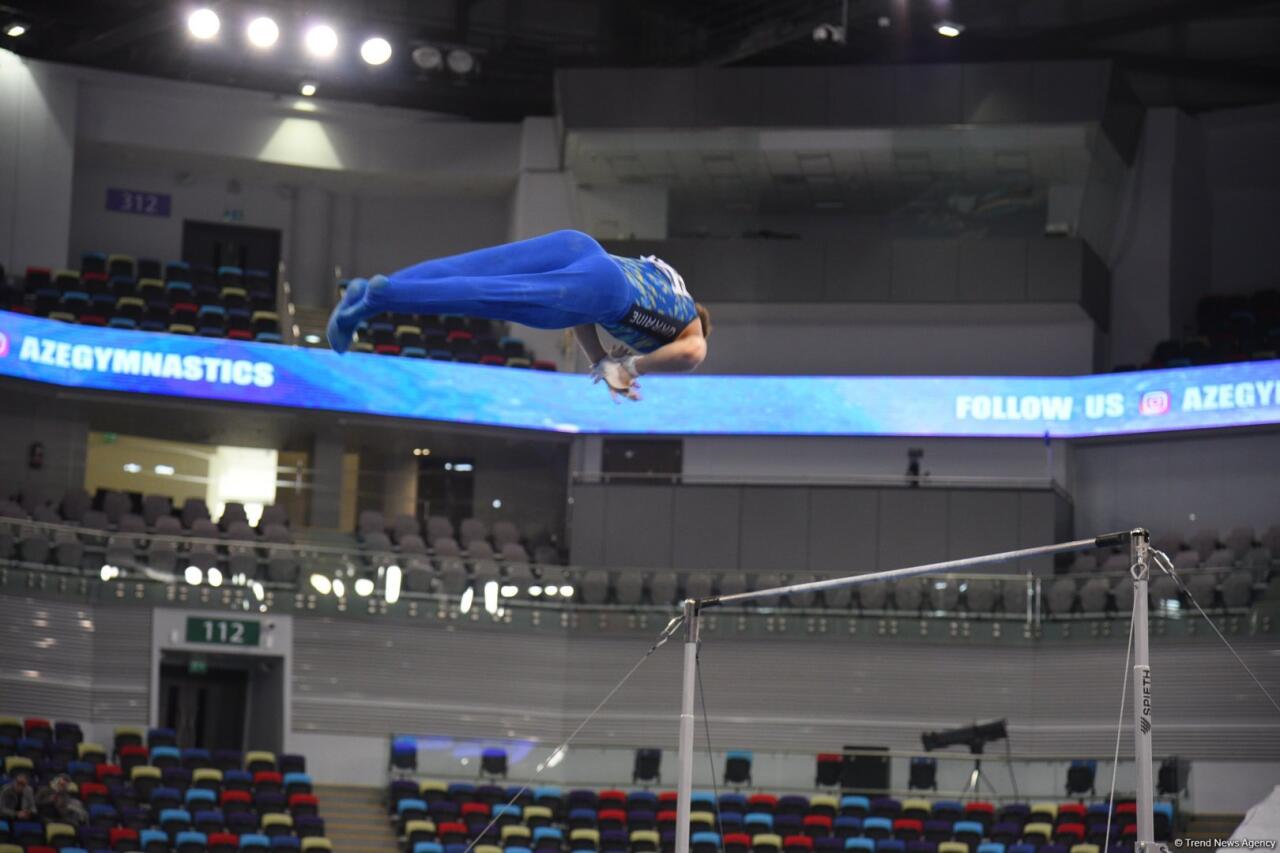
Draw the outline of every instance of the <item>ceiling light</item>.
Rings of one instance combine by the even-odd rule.
[[[332,589],[335,596],[340,598],[345,597],[345,583],[339,578],[335,578],[332,582]]]
[[[560,587],[560,595],[564,597],[569,598],[574,595],[574,587],[566,585]]]
[[[429,46],[421,46],[415,49],[412,54],[412,60],[418,67],[424,70],[431,71],[440,69],[443,65],[444,59],[442,53],[437,47]]]
[[[203,8],[193,11],[187,21],[189,31],[196,39],[207,40],[216,36],[220,29],[220,20],[218,16],[212,9]]]
[[[317,91],[317,87],[316,84],[309,82],[305,82],[301,84],[299,91],[301,95],[305,97],[311,97],[315,95]]]
[[[9,26],[5,31],[6,35],[12,38],[17,38],[23,35],[27,32],[27,28],[23,24],[15,23]]]
[[[547,596],[556,596],[559,591],[557,587],[553,585],[547,585],[543,590],[543,594]]]
[[[421,456],[421,449],[416,447],[413,451],[413,455],[417,456]]]
[[[126,473],[130,473],[132,474],[141,472],[142,468],[140,464],[133,462],[123,464],[123,469]]]
[[[537,585],[533,585],[528,588],[528,594],[533,597],[537,597],[541,595],[543,590],[541,586]]]
[[[475,62],[473,55],[468,51],[461,49],[456,49],[449,51],[446,59],[449,69],[454,73],[460,75],[465,75],[470,73],[474,70]]]
[[[175,473],[175,469],[173,466],[162,464],[158,464],[154,466],[154,474],[162,476],[171,476]]]
[[[184,575],[186,582],[191,585],[199,585],[202,579],[203,573],[199,567],[192,565],[186,568]]]
[[[223,576],[220,570],[215,567],[210,567],[207,572],[207,579],[210,586],[215,587],[220,587],[223,582]]]
[[[310,584],[319,594],[326,595],[330,593],[332,589],[332,585],[330,580],[327,576],[316,573],[310,576]]]
[[[335,53],[338,46],[338,37],[334,29],[326,24],[317,24],[307,30],[304,41],[307,50],[312,56],[323,59],[331,57]]]
[[[455,471],[465,472],[469,472],[473,470],[473,466],[472,463],[455,463],[453,467]]]
[[[370,578],[358,578],[354,583],[354,589],[357,595],[362,597],[366,597],[373,593],[375,587],[374,583]]]
[[[466,614],[470,611],[474,597],[474,588],[469,586],[462,594],[460,601],[459,609],[462,614]]]
[[[495,509],[499,509],[502,507],[502,503],[501,499],[497,499],[495,498],[492,502],[492,507]]]
[[[508,584],[501,587],[500,592],[501,596],[505,598],[515,597],[519,591],[517,586]]]
[[[304,342],[308,344],[319,344],[321,340],[320,336],[315,334],[308,334],[304,336]]]
[[[495,581],[487,581],[484,587],[484,607],[486,611],[491,614],[496,614],[498,608],[499,598],[499,584]]]
[[[959,36],[964,30],[964,25],[944,20],[935,24],[935,31],[940,35],[947,38],[954,38]]]
[[[566,751],[566,747],[563,746],[559,748],[551,755],[546,763],[547,767],[553,768],[562,762],[565,756]]]
[[[251,587],[254,597],[259,601],[263,600],[265,594],[264,585],[259,581],[254,581]]]
[[[388,604],[395,604],[399,599],[401,591],[402,571],[400,567],[396,565],[387,566],[384,583],[384,598]]]
[[[386,39],[379,37],[375,37],[366,40],[361,46],[360,53],[363,60],[369,65],[378,66],[385,64],[392,57],[392,47]]]
[[[247,27],[247,36],[250,43],[257,48],[264,49],[272,47],[277,41],[279,36],[279,27],[271,17],[261,16],[252,20]]]

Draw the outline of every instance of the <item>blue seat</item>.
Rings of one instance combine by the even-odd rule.
[[[998,842],[983,842],[977,846],[977,853],[1005,853],[1005,845]]]
[[[283,338],[279,333],[273,332],[260,332],[255,335],[255,341],[265,343],[283,343]]]
[[[184,847],[189,848],[197,848],[203,851],[207,846],[207,837],[204,833],[195,831],[184,831],[177,833],[174,844],[177,851],[182,851]]]
[[[185,798],[185,804],[189,811],[203,810],[205,806],[212,808],[217,804],[217,798],[215,794],[212,790],[198,788],[192,788],[187,791]]]
[[[872,838],[878,837],[874,833],[883,833],[882,838],[887,838],[892,836],[892,822],[889,818],[872,816],[868,817],[863,820],[863,834]]]
[[[530,848],[522,846],[507,846],[505,849],[505,853],[533,853]]]
[[[118,316],[109,318],[107,325],[110,328],[133,330],[137,330],[137,321],[130,317],[120,317]]]
[[[875,842],[871,839],[863,837],[858,837],[854,838],[849,838],[845,840],[845,851],[860,851],[863,853],[874,853],[875,849]]]
[[[735,793],[725,793],[720,796],[718,810],[722,815],[727,812],[732,812],[740,814],[745,814],[747,810],[747,800],[744,795]]]
[[[867,814],[870,810],[870,802],[867,797],[859,795],[846,795],[841,797],[840,804],[840,814],[851,814],[858,816]]]
[[[253,783],[252,774],[245,770],[241,769],[225,770],[223,776],[223,787],[227,790],[247,790],[251,789]]]
[[[708,792],[693,792],[691,795],[691,812],[697,812],[701,811],[714,813],[717,809],[717,802],[715,796]]]
[[[402,819],[406,811],[413,811],[425,813],[429,813],[430,809],[426,801],[421,799],[411,798],[406,798],[399,801],[396,806],[396,815]]]
[[[273,851],[280,850],[301,850],[301,842],[299,838],[291,835],[279,835],[271,838],[271,848]]]
[[[574,808],[569,813],[569,824],[579,824],[595,826],[597,812],[595,808]]]
[[[501,803],[493,806],[491,812],[491,816],[495,819],[505,815],[519,820],[522,813],[522,808],[518,805],[511,803]]]
[[[719,820],[721,833],[725,835],[742,831],[744,823],[744,815],[734,812],[725,812],[721,811],[719,814]]]
[[[414,844],[412,853],[444,853],[444,849],[442,845],[437,842],[429,841],[421,841]]]
[[[773,828],[773,816],[769,814],[757,812],[753,812],[746,815],[744,819],[744,829],[748,834],[771,833]]]
[[[985,834],[982,824],[976,821],[957,821],[953,827],[953,834],[958,840],[961,835],[969,834],[973,836],[977,839],[982,839]]]
[[[639,791],[633,791],[628,794],[628,810],[633,810],[638,809],[648,811],[656,811],[657,796],[653,791],[641,790]]]
[[[312,790],[313,784],[311,778],[306,772],[296,772],[284,773],[283,782],[285,791],[291,793],[308,793]],[[298,786],[298,790],[292,790],[293,786]]]
[[[905,853],[905,842],[901,840],[893,838],[879,839],[876,844],[876,849],[877,853]]]
[[[964,806],[960,801],[946,800],[939,800],[934,802],[931,812],[932,816],[937,819],[954,821],[962,819],[964,815]]]
[[[194,293],[193,285],[189,282],[178,280],[171,280],[166,283],[165,288],[167,294],[172,298],[192,298]]]
[[[159,817],[159,825],[167,834],[180,832],[191,827],[191,814],[185,809],[175,809],[161,810]]]
[[[448,785],[447,792],[449,796],[457,801],[458,796],[472,797],[475,792],[475,786],[469,783],[455,782]]]
[[[858,836],[862,835],[862,819],[852,815],[840,815],[835,818],[833,822],[833,833],[838,837],[844,838]]]
[[[241,834],[239,841],[239,849],[248,853],[268,853],[270,846],[270,841],[267,836],[257,833]]]
[[[543,840],[553,840],[557,842],[563,842],[563,832],[559,827],[546,826],[534,828],[532,835],[532,840],[535,847]]]
[[[144,851],[147,850],[150,844],[161,844],[167,850],[170,844],[169,838],[164,832],[154,829],[146,829],[139,832],[139,845]]]
[[[150,763],[155,766],[163,768],[169,766],[178,766],[181,762],[181,754],[177,747],[170,746],[158,746],[150,749]],[[164,759],[166,763],[160,763],[159,759]]]
[[[692,834],[690,840],[692,846],[704,845],[713,847],[718,850],[721,845],[721,837],[719,833],[708,831],[699,831]]]
[[[534,802],[541,804],[545,800],[558,800],[562,799],[561,788],[553,786],[538,787],[534,791]]]
[[[1007,849],[1007,853],[1036,853],[1036,846],[1029,844],[1024,844],[1020,843],[1018,844],[1010,845]]]

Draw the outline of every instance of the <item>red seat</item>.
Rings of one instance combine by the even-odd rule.
[[[254,774],[253,779],[253,784],[255,788],[266,786],[282,787],[283,783],[283,777],[279,772],[273,771],[259,771]]]
[[[454,330],[449,332],[446,338],[446,343],[453,343],[457,341],[472,341],[474,337],[471,332],[464,330]]]
[[[226,337],[231,339],[252,341],[254,338],[254,333],[250,330],[238,328],[232,328],[227,331]]]
[[[106,318],[99,315],[91,314],[82,314],[79,319],[79,323],[83,325],[97,326],[101,327],[106,325]]]
[[[25,736],[29,738],[36,738],[46,740],[52,740],[52,727],[49,720],[42,718],[31,717],[24,720],[24,724]]]
[[[813,837],[824,837],[830,835],[832,830],[833,821],[831,817],[826,815],[809,815],[803,818],[802,824],[806,835]]]
[[[217,853],[221,850],[238,850],[239,842],[239,837],[235,834],[227,832],[220,832],[216,833],[211,833],[208,837],[208,849],[213,853]]]
[[[786,837],[783,841],[783,847],[784,851],[811,851],[813,848],[813,839],[806,835],[792,835]]]
[[[291,810],[298,806],[318,806],[318,797],[312,794],[299,793],[288,796],[288,805]]]
[[[149,751],[147,747],[140,745],[122,746],[119,750],[119,755],[122,759],[126,757],[138,758],[142,759],[141,763],[146,764],[149,755]]]
[[[468,831],[465,823],[455,822],[446,822],[438,825],[437,830],[440,839],[446,843],[451,843],[449,839],[463,840],[467,837]]]
[[[669,807],[674,809],[678,800],[678,793],[674,791],[664,791],[659,793],[658,797],[658,801],[661,807]]]
[[[663,810],[658,812],[656,818],[657,822],[660,827],[670,826],[674,826],[676,822],[678,814],[676,810]]]
[[[470,815],[478,815],[486,817],[490,815],[490,807],[488,803],[478,802],[468,802],[462,804],[460,808],[460,815],[465,818]]]
[[[109,279],[105,273],[88,272],[90,273],[83,273],[80,278],[82,289],[90,294],[106,292]]]
[[[731,833],[724,836],[723,841],[725,853],[736,853],[749,850],[751,846],[751,836],[744,833]]]
[[[1064,824],[1084,824],[1087,814],[1087,809],[1083,804],[1077,803],[1067,803],[1059,806],[1057,821],[1059,825]]]
[[[506,359],[504,356],[496,355],[486,355],[481,357],[480,362],[481,365],[492,366],[506,366]]]
[[[378,354],[395,355],[399,355],[401,351],[401,347],[397,344],[391,343],[376,344],[373,351]]]
[[[775,809],[777,801],[777,797],[769,794],[756,794],[748,798],[748,810],[751,812],[756,812],[772,814]]]
[[[1057,827],[1055,834],[1055,840],[1062,841],[1069,838],[1073,844],[1082,842],[1085,835],[1086,829],[1083,824],[1075,823],[1069,824],[1062,824]]]
[[[97,764],[95,771],[95,775],[99,782],[104,782],[109,778],[123,778],[123,769],[117,765],[108,763]]]
[[[900,818],[893,821],[893,829],[894,837],[903,840],[918,840],[923,834],[923,823],[920,819],[906,818]]]
[[[532,362],[532,369],[553,372],[558,370],[556,363],[553,361],[542,359],[537,359]]]
[[[109,830],[109,844],[112,849],[118,849],[117,846],[119,842],[132,842],[132,846],[124,849],[130,850],[137,849],[137,844],[139,837],[138,831],[134,829],[116,827]]]
[[[597,819],[602,829],[614,826],[621,828],[626,826],[627,822],[627,813],[622,809],[614,808],[612,809],[603,809],[598,812]]]
[[[83,782],[78,787],[78,792],[81,800],[88,804],[96,798],[98,802],[110,802],[110,793],[106,785],[99,782]]]
[[[238,790],[224,790],[220,796],[219,801],[224,809],[229,805],[240,804],[247,808],[251,805],[252,801],[251,795],[248,791]]]

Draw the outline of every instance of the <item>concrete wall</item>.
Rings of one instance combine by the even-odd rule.
[[[1220,293],[1235,293],[1276,286],[1274,237],[1280,227],[1280,164],[1274,154],[1280,146],[1280,106],[1274,104],[1207,114],[1199,120],[1203,128],[1212,213],[1212,291]]]

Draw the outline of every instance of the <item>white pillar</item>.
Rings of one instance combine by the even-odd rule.
[[[332,234],[333,195],[329,190],[304,184],[295,191],[290,241],[290,259],[287,277],[291,285],[293,299],[299,308],[331,308],[335,297]]]

